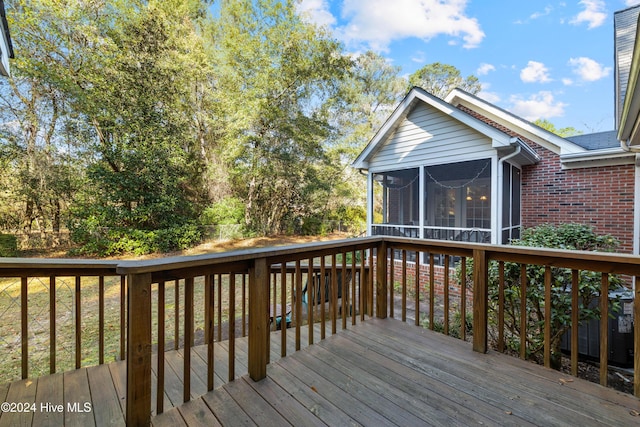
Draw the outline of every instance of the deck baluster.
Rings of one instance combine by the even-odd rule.
[[[607,387],[608,373],[608,362],[609,348],[608,343],[609,339],[609,328],[608,324],[609,314],[609,300],[608,296],[609,292],[609,282],[608,273],[602,273],[601,280],[600,303],[600,384]]]
[[[474,297],[473,336],[473,350],[482,353],[486,353],[488,348],[488,312],[487,308],[488,290],[488,265],[489,261],[485,251],[481,249],[473,249],[474,271],[473,270],[474,286]]]
[[[378,245],[377,252],[376,287],[376,316],[379,318],[387,318],[388,298],[388,294],[387,289],[388,285],[387,276],[387,264],[386,260],[388,255],[387,244],[384,240]]]

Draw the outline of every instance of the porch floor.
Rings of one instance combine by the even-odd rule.
[[[353,328],[343,331],[319,343],[269,365],[267,378],[257,383],[245,376],[192,402],[170,410],[154,418],[153,424],[157,426],[174,425],[376,425],[524,425],[563,426],[640,425],[640,399],[521,360],[494,352],[485,355],[473,352],[468,343],[394,320],[369,319]]]
[[[332,425],[520,425],[566,426],[640,425],[640,399],[509,356],[493,352],[482,354],[473,352],[468,343],[391,319],[369,319],[280,360],[271,359],[266,380],[254,382],[245,375],[187,403],[168,410],[152,419],[154,426],[201,425]],[[37,402],[37,411],[18,414],[0,413],[0,425],[123,425],[124,361],[110,364],[0,386],[2,402]],[[42,402],[65,405],[69,402],[91,402],[91,411],[54,413],[39,410]],[[246,339],[239,339],[236,346],[237,370],[246,372]],[[179,382],[166,378],[165,403],[171,403],[173,394],[182,395]],[[273,333],[272,343],[279,343],[279,333]],[[221,346],[216,346],[218,357],[224,357]],[[198,381],[192,378],[192,387],[197,387]],[[279,350],[272,345],[272,354]],[[293,332],[287,341],[293,341]]]

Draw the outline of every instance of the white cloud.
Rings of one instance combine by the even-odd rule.
[[[572,79],[568,78],[564,78],[563,77],[562,82],[565,86],[570,86],[574,83]]]
[[[491,86],[490,83],[482,83],[481,86],[481,91],[476,95],[480,98],[490,103],[495,104],[501,101],[501,97],[495,92],[492,92],[489,90]]]
[[[417,51],[411,58],[412,61],[420,64],[425,63],[426,59],[425,58],[425,53],[422,51]]]
[[[605,2],[602,0],[582,0],[578,3],[582,5],[586,8],[570,20],[570,24],[578,25],[585,22],[588,23],[588,29],[592,29],[600,26],[605,22],[607,15],[605,8]]]
[[[492,64],[485,63],[481,63],[479,67],[476,72],[479,75],[487,75],[489,72],[497,70],[496,69]]]
[[[640,4],[640,0],[626,0],[625,2],[626,6],[633,6],[639,4]]]
[[[553,94],[547,91],[541,91],[536,94],[530,96],[528,100],[517,96],[512,96],[510,100],[512,104],[510,111],[515,114],[524,118],[530,121],[534,121],[542,118],[547,119],[555,117],[562,117],[564,114],[564,110],[567,104],[555,100]]]
[[[397,0],[392,2],[387,0],[345,0],[342,7],[342,16],[347,22],[344,27],[337,29],[338,35],[348,44],[364,44],[375,50],[384,51],[388,50],[388,46],[392,41],[412,37],[428,40],[439,35],[444,35],[461,40],[464,48],[474,48],[480,44],[485,35],[476,19],[465,16],[466,0]]]
[[[544,11],[540,12],[536,12],[531,15],[530,14],[530,19],[537,19],[541,17],[549,15],[553,10],[553,7],[549,5],[544,8]]]
[[[552,81],[548,74],[549,70],[543,63],[535,61],[529,61],[526,67],[520,71],[520,76],[521,80],[526,83],[546,83]]]
[[[296,6],[297,12],[305,19],[320,26],[332,27],[336,23],[336,19],[330,11],[328,1],[326,0],[301,0]]]
[[[585,57],[580,57],[576,58],[570,58],[569,63],[573,68],[573,73],[579,76],[584,81],[596,81],[608,76],[613,68],[610,67],[606,67],[592,59]]]

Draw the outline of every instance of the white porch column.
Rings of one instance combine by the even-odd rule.
[[[367,204],[367,236],[372,236],[373,211],[373,201],[374,197],[373,192],[373,182],[372,173],[368,171],[367,174],[367,198],[366,196]]]
[[[424,234],[425,218],[426,210],[425,187],[425,167],[423,164],[419,169],[419,224],[419,238],[424,240]]]
[[[501,208],[500,210],[501,202],[500,197],[501,193],[500,188],[501,184],[500,179],[501,171],[499,171],[501,165],[498,160],[498,156],[492,156],[491,161],[491,240],[491,244],[497,244],[500,242],[501,218]]]

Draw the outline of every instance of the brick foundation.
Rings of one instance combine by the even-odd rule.
[[[456,276],[456,272],[455,268],[449,268],[449,302],[452,307],[461,303],[461,289]],[[444,296],[444,266],[434,266],[434,294],[439,297]],[[420,290],[425,296],[429,296],[429,284],[430,266],[427,264],[420,264],[420,274],[419,278]],[[407,261],[407,281],[408,289],[414,289],[415,285],[415,277],[416,263]],[[393,281],[398,284],[402,283],[402,260],[394,260],[394,270]],[[466,290],[467,312],[472,310],[473,292],[472,288],[468,286]],[[391,275],[390,261],[388,259],[388,274]]]

